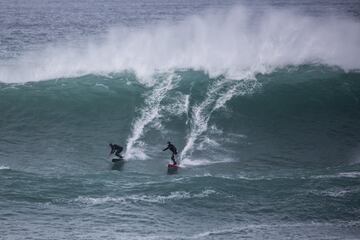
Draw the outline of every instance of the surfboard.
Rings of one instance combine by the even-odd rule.
[[[168,167],[168,169],[175,170],[176,170],[180,167],[178,165],[170,164],[169,162]]]
[[[112,159],[111,170],[116,170],[121,171],[125,163],[125,162],[124,158],[114,158]]]
[[[111,160],[113,161],[111,162],[116,163],[122,162],[125,160],[122,158],[115,158]]]
[[[171,174],[175,174],[177,173],[179,168],[181,168],[177,165],[171,164],[169,162],[168,166],[167,173],[171,175]]]

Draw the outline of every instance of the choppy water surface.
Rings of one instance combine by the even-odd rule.
[[[0,228],[3,239],[358,239],[360,206],[360,40],[359,7],[356,1],[326,2],[240,1],[152,1],[25,1],[1,1],[0,6],[0,199]],[[162,150],[170,139],[178,147],[181,169],[175,174],[167,174],[166,166],[171,154]],[[113,165],[108,154],[110,141],[124,146],[126,163]]]

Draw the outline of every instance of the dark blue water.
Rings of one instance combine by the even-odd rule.
[[[0,6],[0,159],[0,232],[3,239],[359,239],[360,187],[360,44],[359,4],[355,1],[212,1],[27,1],[1,1]],[[176,173],[168,174],[166,165],[170,160],[170,153],[161,151],[170,140],[178,147],[180,168]],[[125,163],[113,164],[109,154],[109,142],[124,146]]]

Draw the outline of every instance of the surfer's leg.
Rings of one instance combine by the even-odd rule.
[[[173,152],[171,159],[172,160],[174,165],[177,165],[177,162],[175,160],[175,154]]]
[[[117,156],[120,158],[122,158],[122,154],[121,156],[120,153],[122,151],[118,150],[117,150],[115,154]]]

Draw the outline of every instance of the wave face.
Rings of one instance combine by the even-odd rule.
[[[5,144],[10,153],[15,151],[13,141],[20,140],[35,153],[44,154],[44,148],[51,140],[62,149],[49,149],[50,152],[57,151],[71,155],[75,149],[81,148],[84,144],[94,152],[90,155],[101,156],[98,152],[110,141],[126,144],[126,158],[131,159],[147,159],[155,156],[160,157],[158,150],[169,140],[176,143],[180,150],[180,159],[186,164],[198,164],[193,159],[203,159],[206,163],[220,159],[234,160],[239,158],[243,160],[264,156],[276,158],[280,155],[284,165],[301,165],[305,163],[314,166],[329,166],[348,163],[355,161],[352,155],[357,151],[359,138],[359,109],[360,89],[358,73],[347,73],[339,69],[322,66],[303,65],[303,66],[280,69],[270,74],[259,74],[253,79],[234,80],[221,75],[214,78],[202,71],[184,70],[154,76],[154,85],[146,86],[132,73],[126,72],[105,77],[92,75],[70,79],[60,79],[56,81],[35,82],[22,85],[5,84],[1,86],[1,100],[0,107],[3,117],[1,123]]]
[[[360,30],[356,12],[357,1],[345,6],[355,14],[328,15],[322,13],[332,6],[340,8],[344,4],[300,2],[300,10],[270,7],[262,2],[254,3],[253,7],[233,6],[231,1],[216,5],[213,1],[201,2],[173,1],[149,6],[147,1],[121,1],[125,10],[119,14],[113,12],[119,2],[89,1],[93,9],[86,8],[83,2],[72,3],[53,1],[42,2],[41,7],[33,0],[21,7],[31,14],[29,20],[15,20],[8,16],[16,3],[0,2],[0,11],[10,25],[9,29],[17,28],[0,48],[0,234],[8,239],[69,239],[335,239],[357,239],[359,235],[360,161],[360,75],[359,70]],[[170,152],[162,152],[168,140],[178,147],[181,170],[172,175],[166,173],[166,165],[170,159]],[[27,43],[40,38],[29,39],[18,33],[32,33],[39,27],[51,29],[44,36],[58,38],[59,42],[37,46]],[[124,146],[125,163],[112,165],[108,146],[110,142]],[[74,27],[68,30],[87,34],[67,42],[59,36],[66,35],[63,24]],[[99,22],[120,22],[127,27],[103,25]],[[38,20],[38,12],[44,12],[52,16]],[[106,20],[97,14],[101,11],[108,13]],[[316,14],[303,14],[310,7]],[[193,15],[199,8],[208,10]],[[136,15],[135,9],[146,9]],[[96,36],[87,36],[92,30]],[[86,14],[78,10],[81,5]],[[68,10],[58,12],[50,9]],[[43,36],[41,31],[34,36]]]

